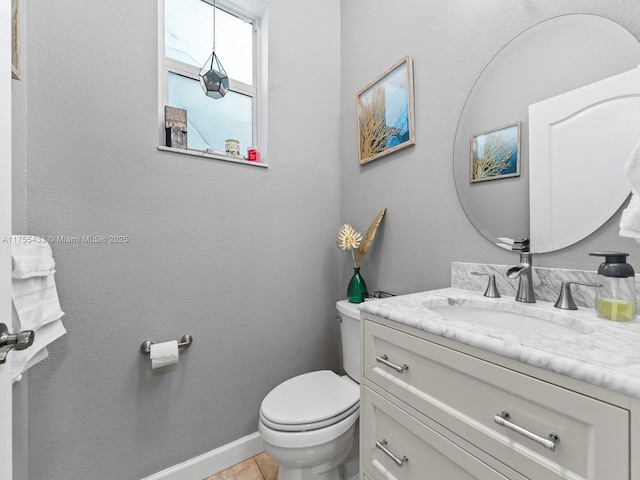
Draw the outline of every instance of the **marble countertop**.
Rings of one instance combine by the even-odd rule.
[[[435,290],[368,301],[358,305],[361,311],[404,324],[437,335],[510,358],[633,397],[640,398],[640,320],[624,323],[600,319],[593,309],[583,308],[577,311],[568,311],[555,308],[551,302],[538,302],[534,304],[523,304],[510,298],[488,299],[479,292],[453,288]],[[443,315],[429,310],[428,306],[453,305],[489,308],[532,316],[561,325],[572,331],[567,334],[553,334],[544,332],[544,322],[539,330],[520,332],[447,318]]]

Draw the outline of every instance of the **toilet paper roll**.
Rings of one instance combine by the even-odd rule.
[[[150,346],[150,356],[152,364],[152,369],[160,368],[172,364],[178,363],[179,357],[178,342],[174,340],[161,343],[155,343]]]

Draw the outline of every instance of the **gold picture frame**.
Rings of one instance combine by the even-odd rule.
[[[470,145],[470,183],[474,183],[506,178],[520,176],[521,150],[521,121],[472,135]]]
[[[12,0],[12,78],[19,80],[20,78],[20,66],[19,62],[20,58],[19,43],[19,32],[20,10],[20,0]]]
[[[356,97],[359,164],[364,164],[399,150],[415,144],[414,105],[413,72],[411,56],[405,56],[357,93]]]

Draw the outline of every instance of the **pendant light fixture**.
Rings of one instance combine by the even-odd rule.
[[[214,0],[213,5],[213,44],[212,53],[206,61],[199,74],[201,87],[206,95],[212,98],[217,99],[224,97],[229,88],[229,80],[228,76],[215,52],[215,26],[216,6]]]

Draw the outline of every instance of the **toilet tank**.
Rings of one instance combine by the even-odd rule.
[[[355,381],[360,383],[360,313],[357,307],[358,304],[351,303],[347,300],[343,300],[336,303],[340,321],[342,348],[342,360],[343,368],[347,375]]]

